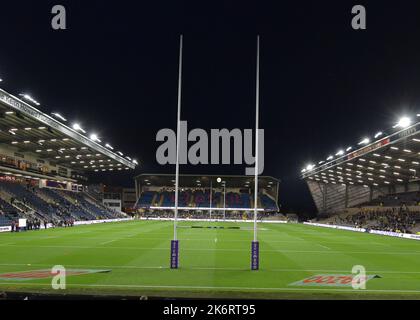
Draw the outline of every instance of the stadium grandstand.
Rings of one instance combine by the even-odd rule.
[[[302,178],[306,181],[316,206],[318,213],[317,219],[332,224],[344,225],[398,232],[412,233],[420,231],[420,182],[419,178],[420,164],[420,122],[408,117],[403,117],[387,132],[378,132],[372,137],[365,137],[358,143],[356,148],[350,146],[346,149],[340,150],[315,164],[309,164],[302,171]],[[419,113],[416,119],[420,119]]]
[[[85,130],[78,124],[68,126],[64,117],[57,113],[47,115],[32,105],[40,106],[38,102],[28,95],[23,94],[18,97],[12,95],[0,89],[0,227],[7,227],[13,225],[20,219],[42,222],[43,224],[60,225],[70,221],[120,218],[126,215],[120,211],[105,205],[87,188],[88,180],[87,176],[91,172],[103,172],[127,170],[131,170],[136,167],[137,161],[125,155],[121,151],[115,152],[110,144],[101,145],[102,141],[94,134],[87,138]]]
[[[248,219],[252,217],[254,208],[253,189],[254,183],[253,177],[245,176],[188,175],[179,176],[180,190],[178,204],[180,212],[180,217],[189,218],[228,219]],[[141,174],[135,178],[137,200],[134,208],[141,216],[152,217],[169,217],[173,216],[175,201],[175,176],[167,174]],[[279,179],[262,175],[259,179],[259,190],[258,205],[260,211],[259,219],[283,217],[279,212],[278,199]]]

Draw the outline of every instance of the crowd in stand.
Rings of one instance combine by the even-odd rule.
[[[228,211],[223,215],[223,211],[217,210],[213,210],[211,218],[214,219],[243,220],[249,220],[253,219],[254,212]],[[163,210],[155,211],[153,210],[149,211],[147,210],[143,212],[136,215],[137,218],[174,218],[174,210]],[[199,211],[195,210],[193,211],[178,211],[178,218],[185,219],[210,219],[210,211]],[[277,213],[265,213],[263,214],[258,214],[258,220],[265,218],[273,217],[281,215]]]
[[[411,212],[405,205],[400,207],[384,208],[373,208],[375,209],[365,208],[361,209],[358,213],[342,217],[336,216],[334,222],[337,224],[343,224],[358,227],[388,231],[410,233],[410,229],[414,228],[417,220],[420,220],[420,213],[416,212]]]

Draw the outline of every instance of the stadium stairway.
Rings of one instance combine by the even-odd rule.
[[[102,203],[94,198],[89,195],[91,194],[84,192],[80,193],[83,195],[86,201],[86,202],[95,213],[98,213],[101,217],[108,218],[112,219],[113,218],[123,217],[125,215],[122,213],[120,213],[111,209],[107,207]]]
[[[39,193],[50,199],[50,202],[54,202],[56,204],[60,206],[60,207],[64,212],[66,216],[77,220],[84,220],[89,217],[87,217],[81,208],[67,200],[67,199],[63,197],[52,189],[47,188],[44,188],[40,189]]]
[[[78,220],[96,220],[97,218],[95,215],[85,208],[75,195],[76,194],[75,192],[60,190],[54,190],[52,191],[61,197],[72,205],[73,214],[79,217]]]
[[[154,196],[153,196],[151,204],[154,205],[155,205],[158,197],[158,195],[155,191],[154,194]]]

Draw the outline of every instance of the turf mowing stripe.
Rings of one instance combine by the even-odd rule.
[[[328,247],[320,244],[316,244],[319,246],[324,248],[328,250],[332,250]]]
[[[145,289],[149,288],[154,289],[187,289],[210,290],[236,290],[263,291],[323,291],[327,292],[335,291],[333,292],[361,293],[365,292],[370,293],[374,292],[385,293],[420,293],[420,290],[408,290],[386,289],[363,289],[355,290],[351,288],[347,289],[321,288],[290,288],[280,287],[276,288],[272,287],[240,287],[208,286],[179,286],[157,285],[137,285],[115,284],[66,284],[67,287],[78,287],[82,288],[86,287],[109,288],[141,288]],[[51,284],[13,282],[9,282],[5,283],[0,283],[4,285],[21,285],[25,286],[29,285],[36,286],[50,287]]]
[[[116,241],[119,239],[114,239],[112,240],[111,240],[100,243],[101,245],[105,245]]]
[[[66,264],[67,267],[76,268],[103,268],[126,269],[169,269],[169,266],[131,266],[109,265],[70,265]],[[272,272],[349,272],[349,270],[340,270],[318,269],[267,269],[263,268],[262,270]],[[233,268],[213,267],[184,267],[181,269],[188,270],[210,270],[243,271],[249,271],[249,268],[239,268],[231,267]],[[368,270],[368,273],[375,273],[406,274],[420,274],[420,271],[407,271],[373,270]],[[30,264],[30,266],[37,267],[48,267],[52,264]],[[0,266],[28,266],[28,264],[0,264]]]
[[[324,251],[310,250],[264,250],[264,249],[259,252],[276,253],[311,253],[318,254],[316,253],[333,254],[377,254],[400,255],[420,255],[420,251],[402,252],[376,251],[332,251],[322,250]],[[169,250],[165,247],[163,248],[149,247],[142,247],[110,246],[106,247],[96,246],[50,246],[40,245],[35,248],[57,248],[92,249],[104,249],[108,250],[111,249],[140,250]],[[248,249],[224,249],[188,248],[184,248],[183,251],[209,251],[238,252],[248,252]],[[28,247],[33,248],[33,246],[27,245],[4,245],[7,247]]]

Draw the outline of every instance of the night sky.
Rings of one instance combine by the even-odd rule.
[[[100,177],[109,185],[132,185],[136,173],[173,173],[174,166],[159,166],[154,157],[159,143],[154,141],[158,129],[176,127],[178,52],[179,35],[184,33],[184,61],[182,119],[188,121],[189,128],[241,128],[254,128],[256,35],[261,34],[261,84],[260,127],[265,129],[265,174],[281,179],[280,200],[285,212],[313,213],[315,209],[305,183],[300,178],[300,171],[307,163],[322,160],[339,149],[356,144],[363,137],[392,126],[399,116],[416,114],[420,109],[420,6],[417,1],[400,1],[387,4],[382,1],[224,1],[220,2],[184,1],[152,1],[154,5],[140,1],[111,1],[75,0],[71,1],[16,0],[3,3],[0,13],[1,44],[0,69],[1,87],[14,94],[29,93],[42,103],[40,109],[48,113],[58,110],[72,122],[77,121],[89,132],[94,132],[126,154],[138,159],[141,165],[137,171],[124,175],[110,174]],[[244,174],[244,166],[181,166],[181,173],[220,174]],[[67,30],[56,31],[51,28],[51,7],[60,3],[67,8]],[[367,30],[356,31],[351,28],[351,7],[362,3],[367,9]]]

